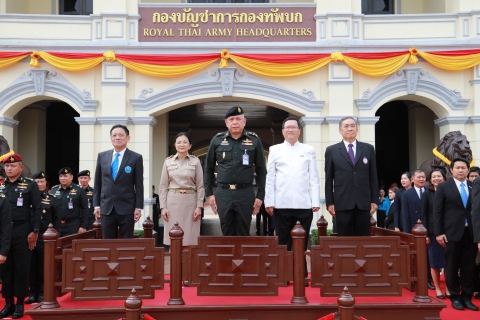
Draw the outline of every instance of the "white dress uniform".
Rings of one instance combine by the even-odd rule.
[[[270,207],[290,209],[306,209],[316,207],[320,207],[320,188],[319,177],[316,162],[316,155],[313,147],[297,141],[293,146],[286,140],[284,143],[276,145],[270,147],[267,170],[266,185],[265,207]]]

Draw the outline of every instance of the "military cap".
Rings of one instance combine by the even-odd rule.
[[[38,171],[40,172],[37,172],[31,175],[31,178],[34,179],[41,179],[45,178],[45,173],[42,171]]]
[[[58,173],[58,175],[65,174],[71,174],[73,175],[72,169],[69,167],[65,167],[61,169]]]
[[[77,173],[76,177],[86,176],[90,177],[90,171],[88,170],[82,170],[84,171],[79,171],[81,172]]]
[[[233,106],[235,107],[230,108],[225,115],[225,119],[226,119],[231,116],[241,115],[245,113],[244,112],[242,108],[237,106]]]
[[[4,159],[3,161],[4,165],[6,163],[11,163],[20,162],[22,161],[22,157],[18,154],[12,154]]]

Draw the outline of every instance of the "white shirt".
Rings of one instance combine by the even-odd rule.
[[[464,188],[468,197],[469,193],[468,187],[467,183],[467,180],[466,180],[462,182],[454,178],[453,180],[454,180],[456,184],[460,194],[461,196],[461,188],[460,184],[463,183],[464,183]]]
[[[425,188],[424,187],[420,188],[419,188],[415,186],[414,187],[419,198],[421,199],[420,194],[420,189],[422,189],[422,198],[425,192]]]
[[[304,209],[316,207],[320,207],[320,188],[319,177],[317,168],[315,151],[313,147],[297,141],[293,147],[289,142],[285,141],[284,143],[275,145],[270,148],[268,161],[265,194],[265,207],[271,207],[287,209]]]
[[[124,154],[126,150],[126,148],[124,149],[119,152],[117,152],[121,155],[118,156],[118,161],[117,174],[119,169],[120,169],[120,165],[122,161]],[[111,165],[115,159],[117,153],[114,149],[112,154],[112,158]]]

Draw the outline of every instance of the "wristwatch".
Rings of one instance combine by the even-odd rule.
[[[39,229],[35,229],[34,228],[33,233],[38,234],[39,233]]]

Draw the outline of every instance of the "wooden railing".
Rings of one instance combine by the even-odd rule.
[[[169,233],[171,241],[170,254],[170,286],[169,305],[183,305],[182,280],[189,281],[189,285],[197,287],[197,295],[276,295],[278,287],[285,286],[293,279],[292,304],[308,304],[305,292],[304,256],[309,253],[312,259],[312,287],[321,287],[321,296],[337,296],[346,285],[353,295],[401,295],[404,285],[411,290],[410,282],[415,281],[415,302],[430,302],[426,289],[426,246],[421,224],[417,224],[413,235],[372,227],[371,237],[333,237],[319,236],[319,246],[312,246],[310,253],[304,251],[305,231],[298,222],[291,232],[293,252],[287,252],[286,246],[278,245],[277,237],[199,237],[199,244],[183,251],[183,229],[176,223]],[[148,293],[146,287],[163,288],[164,278],[163,268],[165,255],[162,248],[154,248],[154,239],[126,240],[101,240],[97,238],[100,232],[98,227],[89,234],[76,235],[58,239],[58,233],[50,226],[44,235],[45,245],[45,270],[52,270],[45,273],[45,297],[42,309],[59,307],[55,287],[60,284],[62,291],[72,291],[72,299],[108,299],[128,296],[132,288],[142,288],[142,298],[151,298],[155,291]],[[60,281],[55,280],[57,260],[63,269]],[[144,224],[145,235],[151,235],[152,224],[150,220]],[[319,234],[325,235],[327,224],[319,220]],[[371,285],[370,279],[383,280],[379,286]],[[136,273],[128,271],[128,263],[136,266]],[[155,264],[141,263],[137,261],[153,259]],[[351,281],[345,281],[345,273],[350,274]],[[162,265],[161,269],[155,269],[152,265]],[[83,291],[91,290],[89,294],[79,294]],[[80,287],[76,281],[83,279]],[[410,263],[413,256],[415,264]],[[123,285],[117,284],[124,280]],[[104,290],[98,290],[102,285]]]

